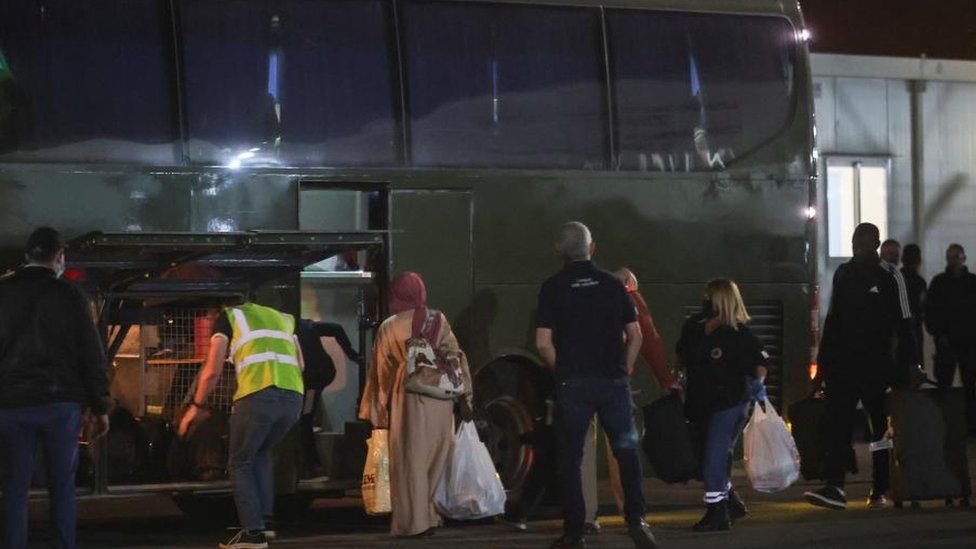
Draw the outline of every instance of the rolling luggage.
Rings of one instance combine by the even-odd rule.
[[[907,499],[913,502],[930,499],[941,499],[970,496],[970,481],[966,451],[967,435],[965,412],[966,406],[963,391],[958,389],[933,389],[929,390],[901,390],[890,394],[889,411],[893,434],[893,450],[891,454],[891,497],[898,507]]]
[[[825,456],[823,429],[825,410],[825,402],[823,398],[817,399],[810,396],[791,405],[788,410],[792,427],[791,431],[799,451],[801,462],[800,473],[805,480],[816,480],[824,478]]]
[[[814,398],[812,395],[793,404],[788,408],[792,434],[800,454],[801,461],[800,474],[806,480],[821,480],[825,478],[826,455],[825,439],[826,419],[826,398]],[[848,472],[858,474],[857,460],[852,447],[848,458],[849,463]]]
[[[653,475],[667,483],[683,483],[696,478],[701,478],[699,453],[693,441],[692,429],[685,417],[682,401],[677,393],[671,393],[643,407],[645,431],[642,446],[653,469]]]

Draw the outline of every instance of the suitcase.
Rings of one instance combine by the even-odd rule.
[[[891,497],[897,507],[905,501],[970,497],[970,483],[966,450],[967,436],[964,392],[958,389],[933,389],[929,390],[901,390],[890,394],[889,411],[893,434],[893,450],[891,454]]]
[[[801,457],[801,476],[806,480],[821,480],[825,478],[826,456],[825,436],[827,399],[823,398],[815,398],[811,395],[791,405],[788,409],[791,431]],[[851,446],[848,461],[848,473],[858,474],[858,468],[856,456]]]
[[[667,483],[684,483],[700,477],[700,452],[696,450],[691,426],[685,417],[683,404],[678,394],[670,393],[645,406],[643,410],[645,431],[642,446],[653,469],[653,475]]]
[[[788,410],[792,433],[801,457],[801,475],[806,480],[824,479],[825,453],[823,430],[825,407],[825,399],[816,399],[810,396],[791,405]]]

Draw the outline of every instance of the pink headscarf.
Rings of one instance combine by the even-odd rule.
[[[389,304],[389,311],[391,315],[395,315],[405,311],[425,307],[427,295],[424,283],[420,275],[414,272],[406,272],[395,277],[391,282]]]

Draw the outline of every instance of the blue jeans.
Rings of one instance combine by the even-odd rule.
[[[50,504],[50,521],[52,528],[51,546],[59,548],[72,549],[76,546],[76,527],[75,476],[78,460],[78,436],[82,413],[78,403],[56,403],[26,408],[0,409],[0,451],[2,455],[3,494],[2,507],[5,520],[3,547],[9,549],[21,549],[27,546],[28,525],[27,502],[32,478],[36,442],[40,441],[43,446]]]
[[[735,443],[741,433],[747,419],[748,403],[742,403],[731,408],[713,413],[708,420],[703,463],[703,478],[706,492],[705,497],[705,503],[716,503],[726,499],[729,491],[732,487],[730,478],[733,453]]]
[[[228,466],[238,515],[242,527],[249,531],[259,531],[265,528],[264,517],[274,516],[274,486],[272,448],[283,439],[299,418],[303,403],[303,394],[274,387],[268,387],[234,402],[233,409],[230,419],[230,442]]]
[[[573,536],[582,536],[585,517],[585,505],[582,487],[582,458],[585,439],[593,415],[597,414],[600,422],[610,441],[611,447],[618,462],[625,503],[624,513],[628,523],[634,525],[639,524],[645,514],[645,502],[641,488],[642,476],[640,459],[638,453],[639,435],[634,422],[629,383],[626,378],[590,378],[564,381],[559,384],[557,393],[558,403],[557,433],[560,451],[559,457],[563,505],[564,533]]]

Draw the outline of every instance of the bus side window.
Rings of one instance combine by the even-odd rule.
[[[397,165],[398,143],[394,113],[393,52],[389,44],[392,22],[389,3],[381,0],[333,0],[326,2],[288,0],[257,2],[250,0],[192,0],[181,3],[184,76],[191,162],[214,163],[231,167],[271,165],[314,166],[327,165]]]
[[[177,162],[174,144],[179,138],[174,86],[168,81],[171,58],[167,46],[172,34],[161,0],[79,2],[75,0],[46,0],[42,2],[19,0],[0,1],[0,50],[7,63],[7,93],[0,96],[0,110],[13,110],[6,116],[15,123],[16,143],[4,145],[16,150],[10,156],[15,159],[49,161],[128,162],[165,165]]]
[[[412,159],[413,165],[518,168],[603,169],[607,167],[607,122],[599,12],[594,9],[457,2],[403,2],[401,25],[404,38]]]
[[[612,9],[607,12],[615,113],[614,120],[619,168],[625,170],[654,171],[702,171],[721,170],[734,159],[761,145],[786,127],[792,113],[793,48],[797,38],[786,19],[770,17],[679,13]]]

